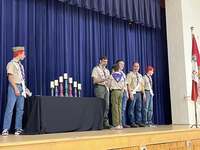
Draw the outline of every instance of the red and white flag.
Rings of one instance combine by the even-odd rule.
[[[191,98],[193,101],[197,101],[198,96],[200,96],[198,92],[198,87],[200,80],[199,82],[200,72],[200,57],[199,50],[196,38],[194,34],[192,34],[192,93]]]

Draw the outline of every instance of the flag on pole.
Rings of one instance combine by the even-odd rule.
[[[200,58],[199,51],[196,39],[194,34],[192,34],[192,93],[191,98],[193,101],[197,101],[198,95],[199,97],[198,90],[198,85],[200,74]]]

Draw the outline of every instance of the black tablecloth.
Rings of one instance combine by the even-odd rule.
[[[36,134],[51,133],[71,131],[81,131],[94,130],[98,130],[103,128],[103,114],[105,107],[105,101],[101,99],[97,98],[91,98],[93,97],[88,98],[62,97],[40,96],[33,96],[25,101],[24,120],[24,126],[25,134]]]

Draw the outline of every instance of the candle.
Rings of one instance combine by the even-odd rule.
[[[54,88],[54,81],[51,81],[50,84],[50,88]]]
[[[68,79],[68,74],[66,73],[64,73],[64,78],[65,80]]]
[[[82,88],[82,87],[81,83],[78,83],[78,90],[81,90]]]
[[[69,79],[69,83],[72,84],[73,82],[73,80],[71,76]]]
[[[63,83],[63,76],[60,76],[59,78],[59,82],[62,83]]]
[[[55,87],[56,86],[58,86],[58,80],[54,80]]]

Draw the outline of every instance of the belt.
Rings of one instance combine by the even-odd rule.
[[[105,85],[97,84],[95,84],[95,86],[99,86],[106,87]]]
[[[150,92],[150,90],[146,90],[144,91]]]
[[[140,91],[136,91],[136,93],[143,93]]]
[[[16,85],[22,85],[22,83],[16,83]]]
[[[110,91],[124,91],[121,89],[113,89]]]

